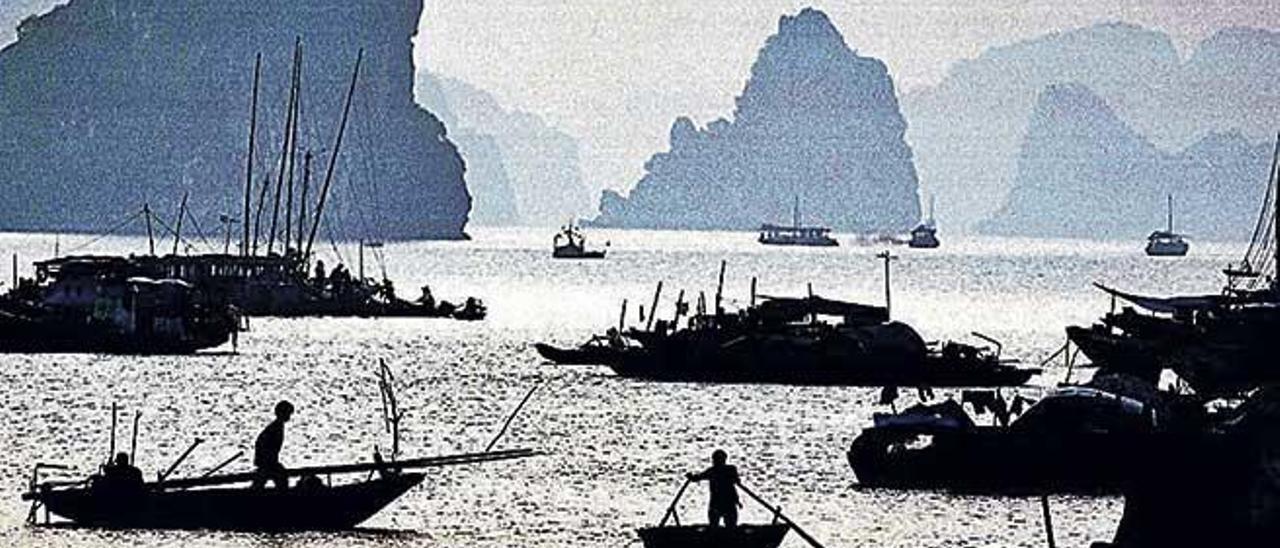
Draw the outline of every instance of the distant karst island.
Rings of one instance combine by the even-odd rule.
[[[1005,235],[1133,238],[1163,225],[1165,194],[1174,192],[1181,226],[1195,236],[1244,238],[1255,212],[1244,212],[1243,204],[1255,204],[1267,178],[1266,167],[1280,109],[1280,32],[1230,27],[1212,33],[1182,57],[1167,34],[1126,23],[1099,23],[987,49],[976,58],[957,61],[939,84],[908,92],[901,101],[909,125],[906,138],[914,150],[924,192],[936,196],[952,227]]]
[[[365,50],[346,140],[339,156],[325,233],[340,238],[374,237],[463,239],[471,202],[464,180],[464,165],[440,120],[414,103],[413,42],[423,10],[423,0],[264,2],[252,0],[139,2],[130,0],[74,0],[20,24],[17,41],[0,52],[0,143],[0,229],[42,231],[98,231],[145,204],[174,211],[183,192],[190,192],[190,207],[208,231],[217,231],[219,215],[239,216],[244,188],[254,59],[261,52],[263,65],[253,172],[254,192],[279,169],[294,40],[300,37],[304,50],[299,147],[314,152],[313,198],[330,153],[357,51]]]
[[[824,13],[810,8],[780,19],[776,35],[770,36],[755,62],[731,120],[719,119],[700,129],[688,118],[677,118],[670,131],[670,151],[655,154],[645,165],[647,173],[626,196],[605,190],[594,226],[637,228],[700,229],[756,229],[763,222],[790,222],[793,202],[798,199],[805,223],[826,225],[845,232],[906,232],[921,218],[912,154],[903,137],[906,125],[900,112],[892,80],[883,62],[856,54]]]

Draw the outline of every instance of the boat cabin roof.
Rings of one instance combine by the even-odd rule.
[[[825,235],[831,232],[832,228],[815,226],[810,227],[802,226],[786,226],[770,224],[765,224],[761,225],[760,232],[768,234],[786,234],[804,236],[818,236]]]

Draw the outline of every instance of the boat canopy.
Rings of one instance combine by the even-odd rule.
[[[1111,295],[1153,312],[1173,314],[1179,312],[1187,312],[1214,308],[1224,304],[1225,298],[1221,295],[1179,296],[1175,297],[1150,297],[1137,295],[1116,290],[1099,283],[1094,283],[1096,287]]]
[[[801,298],[763,297],[763,301],[757,308],[759,313],[767,320],[788,321],[796,321],[815,314],[843,317],[848,324],[879,324],[889,321],[887,308],[829,299],[816,296]]]

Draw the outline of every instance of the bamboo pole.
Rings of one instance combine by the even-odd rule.
[[[363,48],[358,54],[349,89],[347,95],[341,120],[333,149],[330,154],[326,176],[321,188],[319,199],[314,213],[314,217],[305,249],[304,256],[309,256],[311,251],[318,228],[323,216],[324,207],[335,170],[352,104],[352,100],[357,86],[359,72],[363,57]]]
[[[646,323],[646,331],[652,331],[652,327],[656,317],[657,308],[663,287],[663,281],[659,281],[656,288],[651,307],[650,306],[648,320]]]
[[[530,389],[512,413],[505,420],[500,430],[484,449],[485,453],[489,453],[492,449],[507,431],[512,422],[531,398],[536,390],[542,385],[540,383],[530,388]]]
[[[685,478],[686,480],[671,502],[659,523],[657,527],[664,527],[670,517],[674,519],[676,527],[680,525],[678,516],[676,510],[677,505],[690,484],[692,483],[692,479]]]
[[[722,302],[724,281],[727,264],[727,260],[722,260],[719,272],[717,289],[715,297],[715,313],[718,317],[722,312]]]

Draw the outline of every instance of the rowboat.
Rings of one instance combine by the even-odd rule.
[[[648,548],[773,548],[779,546],[790,529],[790,525],[778,524],[744,525],[731,528],[700,525],[670,526],[642,528],[637,531],[644,546]]]

